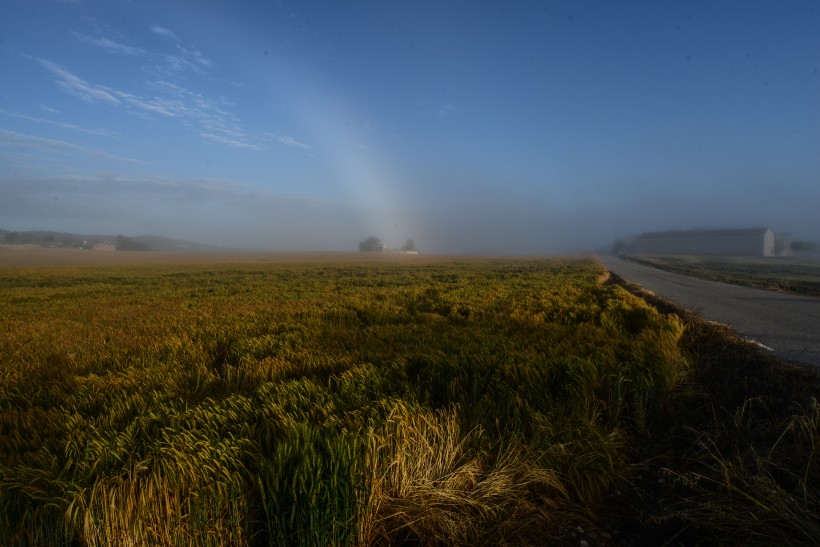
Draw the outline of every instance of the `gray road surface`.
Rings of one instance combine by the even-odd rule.
[[[685,308],[696,312],[706,319],[730,325],[746,337],[773,349],[776,355],[786,359],[820,366],[820,298],[786,294],[749,288],[703,280],[671,273],[608,256],[598,256],[606,268],[623,278],[637,284]]]

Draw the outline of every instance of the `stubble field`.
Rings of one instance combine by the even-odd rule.
[[[731,332],[660,304],[661,312],[633,294],[591,258],[485,258],[289,255],[166,258],[144,255],[127,263],[5,263],[0,279],[0,539],[13,544],[261,545],[488,544],[651,544],[676,538],[685,543],[775,539],[810,544],[820,538],[816,509],[820,467],[816,378],[804,371],[787,369],[734,338]]]

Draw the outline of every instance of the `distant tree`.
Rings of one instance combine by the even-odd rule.
[[[137,240],[120,235],[118,235],[116,245],[115,247],[117,251],[150,251],[151,249],[149,246]]]
[[[817,244],[813,242],[807,241],[793,241],[790,246],[791,250],[796,252],[811,253],[815,252],[817,249]]]
[[[417,251],[417,249],[413,239],[407,239],[403,246],[401,248],[402,251],[408,252]]]
[[[359,243],[359,251],[364,252],[381,252],[383,249],[383,245],[380,239],[376,237],[370,237]]]

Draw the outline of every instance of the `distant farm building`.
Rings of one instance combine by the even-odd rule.
[[[747,256],[780,256],[788,253],[790,238],[788,234],[775,234],[771,228],[754,228],[752,229],[691,230],[677,230],[658,232],[646,232],[634,238],[626,250],[631,254],[648,255],[724,255]]]

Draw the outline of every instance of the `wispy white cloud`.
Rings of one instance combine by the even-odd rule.
[[[155,34],[164,38],[177,42],[175,53],[169,53],[162,56],[165,65],[154,67],[161,72],[180,72],[186,70],[190,70],[199,74],[203,74],[208,70],[213,69],[213,62],[209,59],[200,51],[194,47],[181,45],[182,40],[172,30],[155,24],[150,30]]]
[[[160,176],[148,175],[135,177],[121,172],[110,171],[103,173],[95,172],[53,175],[44,177],[32,176],[15,179],[0,175],[0,179],[18,192],[29,193],[37,192],[70,194],[87,193],[102,196],[114,196],[124,193],[140,194],[144,196],[166,197],[173,196],[183,197],[212,195],[219,198],[232,195],[241,196],[260,191],[244,182],[203,178],[178,180]]]
[[[67,154],[74,154],[78,153],[91,156],[125,162],[132,163],[143,163],[138,160],[124,157],[109,153],[95,148],[79,145],[61,140],[44,138],[8,130],[0,128],[0,146],[11,146],[24,149],[43,150]]]
[[[176,41],[180,40],[178,36],[174,32],[167,28],[157,25],[153,25],[150,30],[154,33],[164,38],[169,39]]]
[[[98,38],[81,34],[72,30],[69,34],[78,41],[97,47],[101,48],[111,53],[132,56],[139,56],[147,53],[144,49],[125,45],[106,38]]]
[[[147,83],[160,92],[156,95],[148,96],[89,83],[74,74],[70,71],[48,60],[36,59],[38,63],[58,77],[57,82],[62,88],[81,99],[93,102],[97,101],[128,108],[130,112],[142,115],[149,114],[157,114],[165,117],[178,119],[185,123],[199,125],[201,136],[205,139],[232,147],[259,150],[263,149],[242,127],[240,120],[213,100],[200,93],[196,93],[176,84],[162,80]],[[283,143],[295,146],[309,147],[294,140]]]
[[[200,51],[194,47],[182,45],[180,37],[170,29],[157,25],[153,25],[150,30],[157,35],[176,42],[176,52],[160,55],[164,64],[154,67],[157,71],[164,73],[175,72],[180,72],[189,70],[201,75],[204,74],[213,67],[213,62]]]
[[[309,150],[312,148],[307,144],[303,143],[289,136],[276,136],[277,141],[282,144],[289,146],[301,148]]]
[[[209,141],[229,146],[235,148],[241,148],[257,150],[261,150],[264,148],[259,145],[245,142],[240,140],[222,135],[218,135],[210,133],[200,133],[200,136]]]
[[[198,65],[208,68],[211,68],[213,65],[212,61],[204,56],[199,50],[193,48],[189,48],[181,47],[180,49],[183,54],[194,61]]]
[[[214,63],[199,50],[191,45],[182,45],[179,37],[169,29],[155,25],[150,30],[160,36],[176,42],[174,52],[168,53],[151,52],[142,48],[127,45],[109,38],[91,36],[70,30],[69,35],[80,42],[100,48],[110,53],[119,55],[148,57],[156,61],[157,65],[153,67],[157,71],[168,74],[177,72],[190,71],[203,75],[213,68]],[[113,30],[106,28],[98,28],[97,33],[113,34]]]
[[[10,111],[0,108],[0,113],[13,118],[51,125],[53,126],[99,136],[103,136],[109,138],[117,138],[116,134],[102,129],[90,129],[64,122],[40,118],[26,115],[21,113]]]
[[[60,111],[54,108],[47,105],[39,104],[39,108],[44,111],[53,114],[58,114],[61,112]]]
[[[150,84],[165,94],[165,98],[161,102],[162,108],[170,114],[199,124],[203,130],[200,135],[212,142],[217,142],[233,147],[260,150],[264,149],[242,127],[240,120],[228,111],[221,107],[219,103],[199,93],[193,92],[179,85],[161,80]]]
[[[161,97],[157,97],[147,98],[133,94],[121,91],[115,91],[113,92],[126,104],[139,110],[174,118],[184,116],[188,109],[181,103]]]
[[[180,72],[188,70],[196,73],[202,75],[213,68],[213,62],[200,51],[194,47],[182,45],[180,37],[170,29],[158,25],[154,25],[149,29],[155,34],[163,38],[176,42],[176,52],[163,54],[160,57],[163,62],[153,68],[160,73],[171,73]]]
[[[222,82],[238,88],[248,90],[253,89],[250,85],[243,83],[235,81],[227,80],[218,80]]]
[[[446,104],[439,107],[436,111],[436,116],[440,118],[446,117],[457,109],[451,104]]]
[[[208,140],[233,147],[259,150],[263,149],[242,127],[240,121],[230,113],[219,107],[217,103],[201,94],[193,92],[173,83],[163,81],[151,82],[152,86],[164,92],[164,96],[155,96],[148,98],[117,91],[117,96],[130,106],[169,117],[178,118],[186,122],[198,124],[201,128],[200,136]]]
[[[38,58],[37,62],[58,77],[57,83],[68,92],[84,100],[91,101],[102,101],[111,104],[118,104],[121,102],[111,94],[109,88],[89,84],[69,71],[50,61]]]
[[[172,54],[166,54],[161,57],[165,63],[155,67],[158,72],[165,73],[173,73],[186,71],[190,71],[200,75],[205,75],[213,66],[213,62],[196,49],[177,46],[177,52]]]

